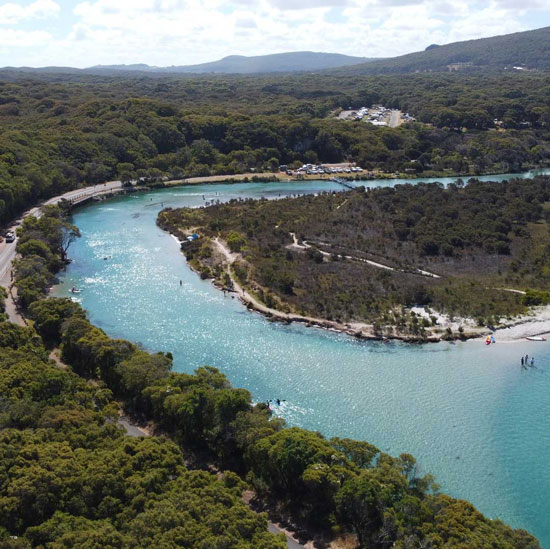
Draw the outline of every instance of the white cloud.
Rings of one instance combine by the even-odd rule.
[[[235,24],[236,27],[251,29],[253,28],[257,28],[256,20],[252,17],[243,17],[241,18],[236,19]]]
[[[505,9],[495,9],[487,8],[472,13],[457,22],[453,26],[449,35],[449,42],[466,40],[506,34],[523,30],[527,30],[523,24],[515,17],[510,17],[509,11]]]
[[[144,62],[160,66],[200,63],[232,54],[255,55],[296,50],[330,51],[370,57],[387,57],[421,50],[433,43],[441,44],[522,30],[539,23],[543,26],[545,16],[550,24],[550,7],[541,5],[548,0],[523,0],[520,10],[514,0],[147,0],[84,0],[73,4],[72,12],[64,13],[64,21],[70,21],[66,26],[53,31],[50,44],[33,53],[32,59],[39,64],[59,64],[81,66],[97,64]],[[25,6],[14,2],[0,5],[0,22],[14,24],[26,19],[26,29],[34,18],[58,14],[59,6],[52,0],[37,0]],[[535,13],[535,23],[525,24],[526,17]],[[35,33],[45,30],[41,24],[36,23]],[[19,44],[13,43],[13,50],[17,50]]]
[[[60,11],[60,6],[52,0],[37,0],[29,5],[24,5],[13,3],[8,3],[0,4],[0,24],[5,25],[12,25],[24,20],[38,18],[46,18],[58,15]]]
[[[42,31],[26,31],[10,29],[3,29],[0,35],[0,53],[4,53],[6,48],[11,48],[15,45],[21,48],[25,48],[42,46],[48,43],[52,38],[50,33]]]
[[[547,0],[522,0],[520,4],[517,0],[493,0],[489,5],[494,7],[498,7],[513,10],[525,10],[529,9],[531,10],[548,9],[548,4]]]
[[[353,4],[352,0],[302,0],[298,1],[294,0],[270,0],[269,4],[275,8],[283,10],[301,10],[331,7],[343,7]]]

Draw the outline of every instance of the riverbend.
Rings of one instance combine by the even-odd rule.
[[[247,196],[275,198],[294,193],[338,190],[342,187],[330,182],[210,185],[152,191],[84,206],[74,212],[74,220],[84,236],[70,248],[73,262],[61,276],[56,295],[69,295],[72,286],[83,289],[77,298],[88,311],[92,321],[111,335],[141,343],[146,349],[173,351],[176,371],[190,371],[206,363],[223,369],[235,386],[247,387],[258,401],[279,398],[287,401],[274,411],[293,424],[334,435],[365,439],[393,454],[412,452],[425,470],[434,473],[445,492],[471,500],[482,512],[533,532],[545,547],[550,546],[549,503],[550,482],[545,457],[550,451],[546,418],[550,413],[550,350],[546,343],[495,344],[488,347],[479,341],[412,346],[400,343],[361,342],[347,336],[294,324],[272,323],[258,315],[250,314],[238,300],[225,296],[189,269],[176,241],[154,225],[161,201],[165,207],[200,206],[207,200],[225,200]],[[527,354],[536,356],[536,368],[522,372],[518,357]],[[389,184],[385,182],[367,182],[372,186]]]

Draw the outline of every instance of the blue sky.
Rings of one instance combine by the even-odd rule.
[[[255,55],[288,51],[322,51],[369,57],[393,56],[420,50],[433,43],[444,43],[550,26],[550,3],[545,0],[491,0],[483,2],[460,0],[124,0],[40,0],[4,2],[0,1],[0,66],[35,66],[58,65],[84,67],[99,64],[126,63],[145,63],[162,66],[201,63],[232,54]]]

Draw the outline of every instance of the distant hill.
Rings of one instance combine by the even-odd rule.
[[[129,71],[152,72],[163,71],[166,69],[161,67],[150,66],[146,64],[121,64],[119,65],[98,65],[88,68],[81,70],[86,71],[98,71],[102,70],[109,71]]]
[[[332,53],[308,52],[291,52],[257,56],[232,55],[216,61],[201,64],[163,67],[152,66],[145,64],[113,65],[99,65],[85,69],[77,69],[66,67],[48,67],[36,69],[5,67],[2,71],[47,73],[86,74],[115,77],[124,73],[155,76],[167,74],[258,74],[330,71],[334,74],[349,75],[389,74],[456,70],[476,71],[483,70],[502,70],[506,68],[520,67],[525,69],[550,70],[550,26],[540,29],[481,39],[459,42],[443,45],[431,44],[423,51],[392,58],[377,59]]]
[[[123,65],[102,65],[96,66],[84,70],[91,71],[130,71],[153,72],[197,74],[213,73],[242,74],[286,72],[307,72],[347,66],[371,62],[370,58],[349,56],[343,54],[311,52],[292,52],[249,57],[237,55],[228,56],[216,61],[201,64],[180,66],[156,67],[143,64]]]
[[[55,66],[42,67],[38,68],[26,67],[18,67],[6,66],[1,68],[0,67],[0,71],[4,72],[17,73],[26,73],[28,72],[44,74],[79,74],[83,72],[83,70],[78,68]]]
[[[342,73],[351,74],[373,74],[417,72],[451,70],[478,70],[482,68],[501,69],[519,66],[531,69],[550,69],[550,26],[541,29],[487,38],[453,43],[445,45],[431,45],[426,50],[397,57],[377,60],[342,69]]]

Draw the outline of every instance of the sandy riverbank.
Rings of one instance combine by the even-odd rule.
[[[282,173],[267,172],[269,173],[253,173],[229,175],[224,175],[197,177],[168,181],[164,182],[163,187],[168,188],[183,186],[187,186],[211,184],[225,184],[254,183],[261,184],[277,182],[325,181],[330,181],[334,175],[325,174],[323,175],[305,175],[302,177],[292,176]],[[356,178],[354,173],[353,177],[348,176],[346,179],[353,181],[365,181],[365,178],[360,179]]]
[[[507,328],[499,328],[494,332],[494,336],[497,342],[511,342],[524,341],[526,337],[541,336],[550,338],[550,306],[532,308],[529,314],[523,315],[508,322]]]
[[[282,180],[286,181],[290,179],[290,176],[279,172],[254,173],[252,172],[247,173],[228,175],[218,175],[198,177],[194,177],[167,181],[163,184],[166,187],[203,184],[208,183],[237,183],[251,181],[255,178],[255,180]]]
[[[467,338],[474,340],[484,340],[486,336],[492,333],[497,342],[505,343],[524,341],[526,337],[542,336],[550,338],[550,306],[533,307],[528,314],[522,315],[504,322],[493,331],[486,327],[477,326],[474,320],[469,318],[454,318],[452,321],[447,315],[433,311],[426,312],[422,307],[414,307],[411,309],[415,314],[426,318],[435,317],[440,327],[444,329],[450,328],[455,333],[461,325],[468,333],[473,333],[477,332],[477,336]]]
[[[366,340],[398,340],[408,342],[437,342],[450,339],[473,340],[481,340],[493,332],[497,342],[510,342],[521,341],[530,336],[550,335],[550,306],[533,308],[530,313],[506,322],[506,326],[497,328],[494,332],[489,328],[477,325],[473,319],[461,318],[450,319],[447,315],[433,311],[427,311],[419,307],[410,309],[418,316],[430,318],[435,316],[437,320],[436,326],[426,328],[426,336],[398,332],[395,327],[386,326],[383,330],[376,330],[372,324],[357,322],[340,322],[282,311],[268,307],[235,280],[231,270],[232,264],[239,258],[239,254],[231,252],[225,243],[216,238],[211,241],[234,285],[232,295],[237,297],[249,310],[257,312],[272,320],[286,323],[299,322],[311,327],[316,327]],[[225,289],[214,280],[214,284],[221,289]],[[448,334],[447,329],[451,329],[452,335]],[[460,328],[464,329],[462,333],[458,332]],[[174,234],[176,240],[180,242]]]
[[[244,290],[233,280],[239,300],[249,309],[258,312],[271,319],[286,322],[300,322],[312,327],[327,329],[334,332],[346,334],[363,340],[397,340],[411,343],[438,342],[448,340],[465,340],[476,341],[483,340],[492,332],[497,342],[504,343],[512,343],[525,341],[527,337],[540,336],[550,338],[550,307],[539,308],[530,315],[525,315],[510,321],[506,327],[498,328],[493,332],[488,327],[476,326],[456,318],[453,322],[447,322],[442,319],[435,328],[426,327],[426,337],[398,332],[396,328],[386,327],[380,331],[375,331],[374,326],[370,324],[355,322],[343,323],[289,313],[285,313],[265,306]],[[447,328],[451,328],[452,332],[450,338],[446,333]],[[458,331],[459,326],[465,330],[461,335]]]
[[[232,264],[239,258],[239,254],[233,253],[227,248],[226,244],[218,239],[213,239],[212,241],[223,265],[231,280],[233,291],[229,293],[238,298],[249,310],[257,312],[272,320],[286,323],[297,322],[305,324],[310,327],[323,328],[333,332],[346,334],[363,340],[398,340],[408,342],[437,342],[443,339],[449,339],[445,326],[438,326],[426,329],[426,335],[423,337],[419,335],[398,332],[395,327],[387,326],[382,330],[377,329],[371,324],[360,322],[339,322],[316,317],[306,316],[295,313],[285,312],[267,306],[254,295],[240,285],[233,275],[231,269]],[[457,332],[452,335],[451,339],[462,339],[475,338],[490,332],[485,328],[473,327],[461,334]],[[213,279],[214,285],[223,290],[228,291],[223,286]],[[180,242],[174,234],[175,239]],[[189,265],[193,270],[193,265]]]
[[[306,316],[293,313],[286,313],[267,306],[261,302],[253,295],[241,286],[231,273],[231,265],[239,258],[239,254],[231,252],[223,242],[217,238],[212,241],[223,258],[226,265],[226,270],[231,279],[235,293],[238,297],[248,308],[261,313],[270,318],[286,322],[297,322],[306,323],[308,326],[324,328],[333,331],[347,334],[363,339],[385,339],[382,335],[376,333],[373,326],[365,323],[341,323],[321,318]],[[412,340],[411,336],[406,336],[398,334],[394,334],[391,339],[397,339]],[[416,335],[414,340],[419,340]]]

